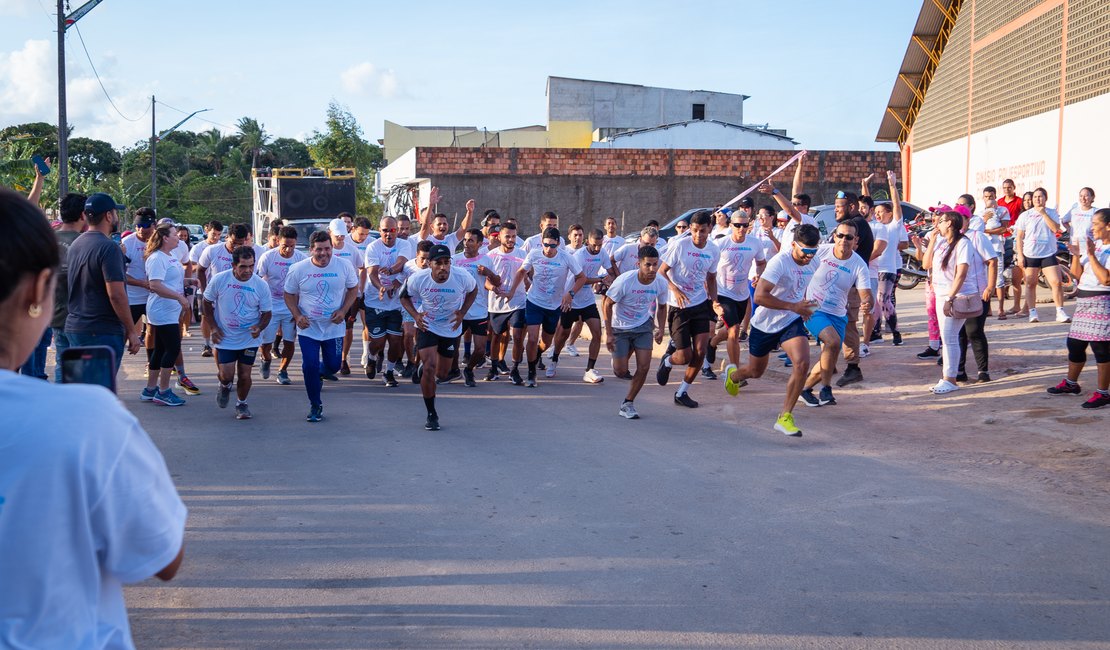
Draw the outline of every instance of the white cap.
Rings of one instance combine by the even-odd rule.
[[[340,218],[335,218],[329,222],[328,229],[333,235],[347,237],[349,234],[345,221]]]

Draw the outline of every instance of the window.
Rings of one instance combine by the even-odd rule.
[[[705,104],[693,104],[692,111],[692,120],[705,120]]]

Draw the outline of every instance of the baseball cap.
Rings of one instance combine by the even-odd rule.
[[[726,208],[722,208],[718,211],[720,212],[726,216],[730,216],[733,212],[733,208],[724,207]]]
[[[349,234],[345,221],[340,218],[335,218],[329,222],[328,229],[331,233],[337,236],[348,236]]]
[[[446,257],[447,258],[452,258],[451,250],[446,245],[434,245],[429,252],[429,260],[434,260]]]
[[[752,200],[748,197],[744,197],[738,201],[738,206],[744,208],[752,208],[754,204]]]
[[[87,197],[84,208],[85,212],[92,214],[101,214],[113,210],[125,210],[125,206],[119,204],[109,195],[105,193],[95,193]]]
[[[136,217],[135,222],[135,226],[138,228],[146,228],[153,227],[156,222],[156,217],[150,213]]]
[[[174,226],[178,225],[169,217],[165,217],[157,221],[157,226],[170,225]]]
[[[954,207],[954,211],[960,214],[966,218],[971,218],[971,210],[965,205],[959,204]]]

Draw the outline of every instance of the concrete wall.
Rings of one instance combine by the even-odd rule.
[[[772,150],[793,150],[794,142],[752,129],[745,129],[714,122],[705,121],[680,124],[668,127],[612,136],[604,141],[592,143],[591,148],[677,149]]]
[[[431,149],[417,148],[413,176],[429,179],[425,185],[435,185],[441,189],[440,212],[461,217],[466,199],[475,198],[478,213],[493,207],[503,215],[518,217],[524,234],[535,234],[539,214],[550,209],[560,215],[564,226],[577,222],[587,227],[598,227],[608,215],[624,220],[623,232],[640,228],[651,218],[663,222],[691,208],[711,206],[727,200],[774,170],[789,158],[790,152],[766,151],[594,149]],[[860,179],[869,174],[899,168],[898,152],[812,151],[803,173],[804,189],[817,204],[830,201],[837,190],[858,191]],[[795,168],[790,166],[775,179],[777,188],[789,193]],[[758,193],[753,199],[757,206],[772,201]]]
[[[548,121],[590,121],[594,128],[648,128],[692,119],[692,104],[705,104],[705,120],[718,120],[735,124],[743,124],[743,95],[716,92],[679,90],[618,83],[549,77],[548,86]]]

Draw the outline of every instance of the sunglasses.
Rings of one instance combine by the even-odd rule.
[[[795,207],[799,207],[804,205],[806,205],[802,203],[797,201],[793,201],[792,200],[791,205]]]
[[[381,228],[380,231],[382,233],[393,233],[397,232],[397,228]]]
[[[803,255],[812,256],[816,254],[819,249],[815,247],[811,248],[804,247],[799,243],[795,241],[795,245],[797,245],[803,254]]]
[[[560,245],[557,243],[550,243],[544,242],[543,245],[546,248],[556,248]]]
[[[737,228],[745,228],[749,226],[751,222],[731,222],[732,227]]]
[[[843,233],[835,233],[835,237],[838,239],[843,239],[849,241],[853,241],[856,237],[855,235]]]

